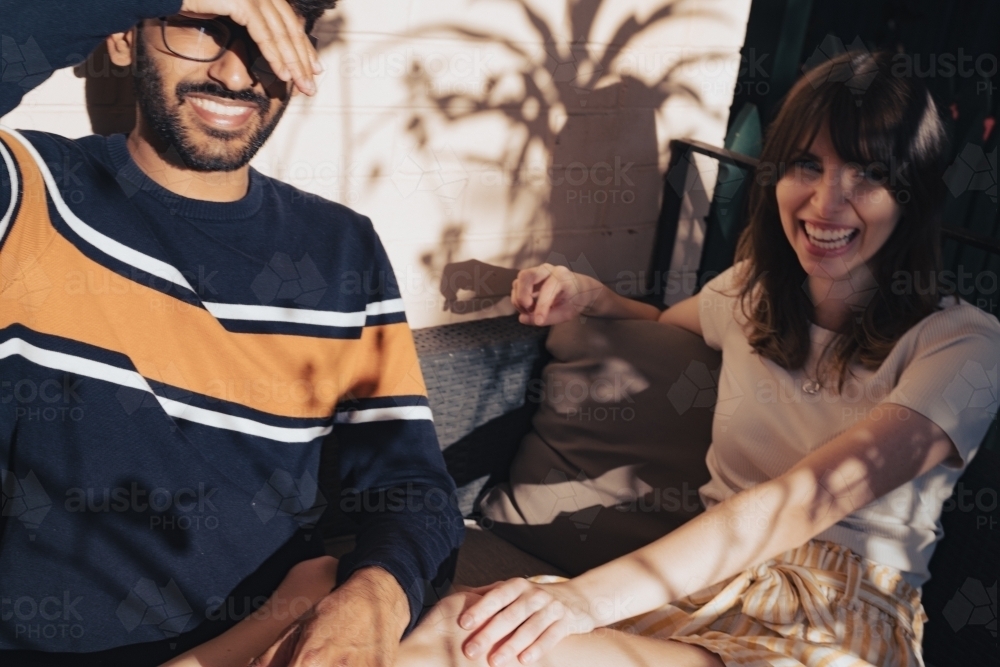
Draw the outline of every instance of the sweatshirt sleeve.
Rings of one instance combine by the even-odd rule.
[[[126,30],[143,19],[178,13],[183,0],[0,0],[0,114],[0,118],[18,106],[24,95],[47,79],[55,70],[82,62],[105,37]]]
[[[393,575],[406,593],[410,608],[410,620],[404,636],[414,628],[422,613],[450,587],[459,545],[464,535],[463,518],[457,508],[454,482],[448,472],[439,446],[412,335],[407,325],[397,284],[386,253],[373,230],[375,257],[373,275],[364,277],[364,285],[375,286],[368,297],[366,335],[375,335],[382,341],[374,358],[366,362],[381,378],[368,378],[364,385],[382,387],[374,392],[361,385],[336,407],[334,432],[338,450],[342,508],[358,525],[355,550],[341,558],[338,568],[338,583],[347,579],[356,569],[376,565]],[[396,377],[386,386],[385,377]]]

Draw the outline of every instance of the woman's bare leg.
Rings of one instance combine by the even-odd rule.
[[[725,667],[717,655],[703,648],[678,642],[641,637],[603,628],[586,635],[572,635],[564,639],[535,663],[539,667],[604,667],[611,665],[618,667]],[[472,661],[462,654],[462,647],[471,633],[462,629],[457,622],[458,615],[482,596],[470,593],[457,593],[440,601],[401,644],[396,667],[489,667],[484,655]],[[515,657],[504,667],[521,667],[521,663]]]
[[[243,667],[274,644],[285,629],[331,591],[336,581],[337,560],[329,556],[323,556],[294,565],[270,598],[259,609],[219,636],[190,650],[166,663],[160,667]]]

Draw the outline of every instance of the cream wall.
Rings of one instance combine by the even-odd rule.
[[[319,195],[348,205],[372,218],[393,263],[414,328],[512,312],[508,299],[470,315],[460,304],[448,312],[439,287],[444,266],[472,258],[519,269],[541,261],[563,262],[612,284],[648,267],[670,138],[687,137],[722,144],[751,0],[344,0],[317,25],[325,68],[316,97],[297,96],[272,138],[252,163],[258,170]],[[62,69],[4,118],[6,126],[54,131],[74,138],[92,133],[84,105],[83,80]],[[697,226],[681,233],[697,236]]]

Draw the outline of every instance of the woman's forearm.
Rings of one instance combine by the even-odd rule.
[[[806,508],[814,505],[816,487],[807,474],[796,473],[775,479],[731,497],[656,541],[631,553],[585,573],[566,583],[579,599],[586,600],[597,623],[603,626],[650,611],[732,576],[750,567],[804,543],[823,528]]]
[[[655,320],[659,317],[661,311],[654,306],[636,301],[617,294],[609,288],[602,284],[597,296],[585,310],[584,314],[588,316],[611,319],[622,319]]]

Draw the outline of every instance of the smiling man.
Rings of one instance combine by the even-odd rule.
[[[334,0],[0,0],[3,66],[0,82],[0,117],[18,105],[24,93],[105,40],[113,63],[133,69],[138,121],[132,133],[69,139],[56,134],[0,127],[0,457],[4,504],[0,524],[0,658],[6,664],[157,665],[216,637],[256,610],[272,593],[295,590],[295,564],[311,562],[312,581],[334,581],[307,614],[301,597],[272,601],[253,616],[268,618],[241,642],[274,661],[276,641],[292,662],[312,656],[333,664],[391,664],[400,639],[416,625],[427,591],[448,586],[463,528],[433,426],[415,350],[390,263],[370,220],[342,206],[297,190],[249,167],[296,93],[314,94],[319,63],[309,31]],[[356,548],[337,562],[321,558],[323,544],[314,526],[329,499],[316,489],[321,444],[333,432],[340,483],[358,526]]]

